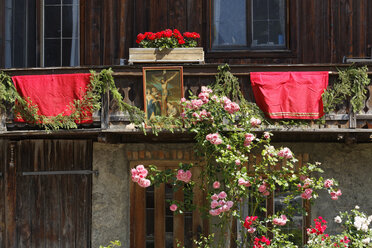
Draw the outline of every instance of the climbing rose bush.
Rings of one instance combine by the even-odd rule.
[[[181,164],[179,169],[160,171],[154,166],[149,167],[149,178],[154,185],[165,182],[172,184],[174,190],[183,189],[185,193],[185,202],[171,201],[173,211],[181,213],[188,208],[194,209],[198,208],[211,218],[217,218],[217,223],[213,230],[217,230],[216,237],[221,237],[214,241],[214,247],[230,247],[230,238],[222,238],[230,234],[232,226],[236,225],[235,218],[241,225],[241,238],[238,244],[244,247],[298,247],[291,240],[291,235],[282,232],[283,227],[292,221],[293,207],[289,202],[297,196],[311,202],[318,197],[318,190],[326,190],[332,199],[339,198],[342,194],[335,179],[325,179],[315,176],[323,172],[320,168],[320,163],[310,163],[298,168],[295,154],[287,147],[275,147],[270,144],[272,134],[261,129],[262,121],[258,116],[251,115],[249,111],[237,101],[225,95],[215,93],[213,89],[203,86],[200,93],[196,96],[191,96],[189,100],[183,98],[180,102],[183,111],[181,115],[183,126],[195,134],[197,152],[205,159],[201,176],[203,184],[196,187],[202,187],[207,194],[205,206],[196,206],[184,203],[192,202],[192,189],[194,182],[186,174],[194,165]],[[281,210],[264,217],[266,209],[259,207],[265,203],[267,198],[276,191],[287,192],[284,201],[286,207]],[[242,215],[239,210],[243,203],[248,197],[253,199],[246,215]],[[323,234],[322,227],[316,226],[321,229]]]

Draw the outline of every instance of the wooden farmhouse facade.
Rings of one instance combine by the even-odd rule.
[[[0,69],[9,76],[89,73],[91,69],[98,71],[112,67],[116,85],[126,103],[144,109],[143,67],[168,66],[183,66],[183,92],[187,98],[190,91],[197,95],[202,87],[214,83],[218,65],[228,63],[233,74],[238,77],[243,94],[248,101],[256,102],[250,80],[250,72],[329,71],[329,87],[333,87],[338,77],[338,70],[347,69],[354,60],[372,70],[372,1],[367,0],[105,0],[0,0]],[[167,199],[183,200],[183,193],[173,194],[167,185],[145,189],[133,186],[129,170],[139,164],[154,164],[164,169],[173,168],[181,162],[200,163],[202,158],[195,156],[193,134],[181,132],[161,132],[157,135],[134,128],[127,113],[121,112],[109,94],[103,94],[101,110],[93,113],[93,123],[79,125],[77,129],[46,131],[30,124],[14,121],[14,111],[0,111],[0,247],[9,248],[32,247],[97,247],[118,238],[125,248],[176,247],[177,242],[193,248],[192,240],[202,233],[207,234],[213,232],[210,223],[197,211],[176,215],[169,211]],[[314,205],[308,208],[309,216],[298,220],[299,226],[292,230],[305,240],[305,230],[314,216],[322,215],[331,220],[341,211],[352,209],[357,203],[367,214],[372,215],[372,195],[370,189],[372,182],[372,85],[368,85],[367,99],[361,112],[355,113],[348,99],[326,116],[323,123],[309,119],[304,126],[285,124],[267,127],[273,134],[273,144],[289,146],[299,158],[299,166],[306,166],[307,162],[322,161],[326,176],[338,178],[344,194],[337,203],[321,195]],[[204,49],[205,63],[136,63],[128,66],[129,48],[136,47],[136,34],[149,31],[156,32],[167,28],[198,32],[201,36],[198,45]],[[267,201],[268,211],[274,211],[279,201],[274,196]],[[193,201],[200,203],[205,201],[204,193],[196,190]],[[199,175],[201,168],[195,167],[192,175]]]

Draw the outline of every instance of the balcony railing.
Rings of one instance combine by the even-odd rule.
[[[347,101],[337,107],[336,111],[325,115],[325,122],[313,121],[308,121],[307,126],[268,126],[269,129],[293,131],[306,130],[315,132],[325,130],[353,130],[357,132],[369,132],[368,128],[372,128],[372,85],[369,85],[367,98],[365,105],[361,113],[355,114]],[[231,67],[231,72],[239,78],[241,88],[246,99],[251,102],[255,101],[250,82],[250,71],[329,71],[329,84],[331,88],[338,76],[337,69],[345,68],[349,65],[237,65]],[[135,66],[127,66],[113,67],[115,82],[125,102],[143,109],[144,105],[142,67],[137,65]],[[93,114],[93,124],[78,126],[82,129],[88,131],[87,129],[128,130],[130,122],[128,114],[119,111],[114,101],[110,100],[110,95],[104,95],[101,110]],[[184,69],[184,89],[186,98],[191,91],[195,96],[199,93],[202,86],[210,85],[215,79],[218,65],[209,64],[205,65],[183,65]],[[85,73],[92,69],[99,71],[104,67],[80,67],[76,68],[42,68],[16,69],[4,70],[9,76],[19,75],[63,74],[66,73]],[[25,130],[38,129],[33,126],[23,123],[18,123],[13,121],[13,114],[10,110],[1,116],[0,133],[7,133],[17,130]]]

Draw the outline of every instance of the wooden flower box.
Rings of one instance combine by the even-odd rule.
[[[129,59],[128,61],[131,66],[134,63],[193,63],[197,63],[204,64],[204,52],[202,47],[197,47],[193,48],[178,48],[164,49],[160,51],[158,48],[129,48]]]

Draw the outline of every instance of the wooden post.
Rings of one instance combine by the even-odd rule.
[[[109,101],[110,103],[109,91],[107,87],[106,91],[107,92],[103,94],[102,100],[101,117],[101,128],[103,129],[107,129],[109,126]]]
[[[16,229],[16,157],[16,142],[11,142],[8,147],[8,159],[5,168],[5,213],[6,211],[5,220],[6,231],[5,240],[5,247],[12,248],[17,248]]]

